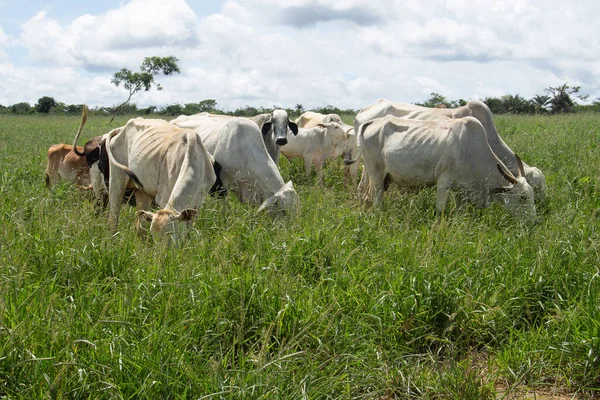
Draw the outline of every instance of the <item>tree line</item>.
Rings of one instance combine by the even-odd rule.
[[[534,96],[530,99],[526,99],[518,94],[498,97],[487,97],[481,100],[487,104],[493,114],[550,114],[571,113],[585,111],[600,112],[600,97],[590,104],[578,104],[576,99],[587,101],[588,97],[580,94],[581,87],[565,84],[555,87],[548,87],[543,94]],[[305,110],[302,104],[297,104],[293,107],[287,108],[278,106],[262,107],[247,106],[228,111],[220,109],[215,99],[205,99],[196,103],[172,104],[160,107],[152,106],[140,108],[134,103],[128,101],[115,107],[97,107],[90,110],[93,114],[110,115],[165,115],[169,116],[190,115],[205,112],[242,116],[252,116],[264,113],[268,113],[277,108],[285,109],[291,115],[301,115]],[[25,114],[80,114],[82,105],[66,104],[48,96],[42,96],[33,106],[26,102],[21,102],[7,106],[0,105],[0,113]],[[427,107],[440,107],[455,108],[467,104],[467,99],[451,100],[436,92],[432,92],[426,101],[414,103]],[[326,114],[332,113],[341,114],[355,114],[359,110],[349,109],[341,109],[331,105],[311,109],[314,111]]]

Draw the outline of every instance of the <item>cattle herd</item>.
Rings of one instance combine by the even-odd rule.
[[[83,107],[82,120],[72,145],[60,144],[49,147],[45,182],[50,187],[63,178],[83,189],[92,190],[100,208],[108,205],[109,229],[114,232],[117,228],[120,209],[126,190],[134,191],[138,210],[137,229],[141,231],[148,229],[159,236],[167,235],[177,241],[187,225],[194,219],[209,193],[223,196],[231,191],[241,202],[259,205],[258,210],[274,217],[297,214],[301,201],[291,181],[285,183],[277,166],[281,154],[289,158],[303,158],[306,175],[315,166],[319,184],[322,185],[322,167],[325,160],[344,155],[345,174],[358,193],[359,200],[381,208],[384,193],[391,181],[406,187],[437,186],[436,211],[443,216],[450,190],[461,192],[459,198],[484,208],[492,202],[501,202],[517,220],[530,220],[536,216],[535,201],[544,201],[546,189],[545,178],[539,169],[527,165],[507,146],[496,130],[489,107],[479,101],[472,101],[457,109],[429,108],[382,99],[364,108],[356,115],[353,126],[345,124],[338,115],[305,112],[294,123],[282,109],[248,118],[235,117],[203,113],[170,120],[135,118],[103,135],[91,139],[82,148],[76,145],[87,119],[87,107]],[[362,177],[358,184],[358,170],[361,159],[364,165]],[[154,203],[161,209],[151,212]]]

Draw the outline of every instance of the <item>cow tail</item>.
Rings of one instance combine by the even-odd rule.
[[[115,130],[111,131],[106,139],[106,149],[111,167],[116,167],[124,171],[140,190],[143,190],[143,186],[140,181],[136,174],[132,171],[126,166],[118,162],[114,157],[111,150],[110,143],[111,139],[115,136],[125,130],[121,129],[119,130]]]
[[[358,132],[356,132],[357,147],[357,151],[356,158],[354,159],[345,159],[344,162],[345,165],[351,165],[355,163],[360,160],[361,157],[362,139],[365,129],[375,121],[376,120],[371,120],[364,123],[359,126]]]
[[[81,157],[85,156],[85,152],[80,152],[77,148],[77,142],[84,126],[87,120],[87,116],[88,110],[87,106],[84,104],[82,107],[82,119],[78,130],[73,143],[73,152],[79,156]]]

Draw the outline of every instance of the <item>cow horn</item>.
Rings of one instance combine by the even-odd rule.
[[[504,164],[498,162],[497,166],[499,171],[505,179],[507,179],[510,183],[514,185],[518,182],[517,180],[512,173],[508,170]]]
[[[515,153],[515,157],[517,161],[518,170],[519,174],[517,178],[519,178],[525,176],[525,174],[523,162],[519,156]]]

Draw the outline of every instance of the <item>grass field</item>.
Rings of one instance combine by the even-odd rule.
[[[134,209],[124,205],[118,235],[108,236],[106,214],[96,216],[92,199],[65,183],[48,192],[44,183],[46,149],[53,143],[71,143],[80,118],[57,116],[0,116],[0,394],[10,398],[309,398],[385,398],[471,399],[539,397],[556,394],[595,399],[600,393],[600,117],[594,114],[561,116],[497,116],[496,125],[503,138],[528,163],[542,169],[548,181],[549,202],[538,209],[539,223],[524,226],[514,221],[499,204],[483,210],[450,206],[450,216],[436,224],[434,189],[411,193],[387,191],[383,211],[361,208],[344,182],[340,164],[326,167],[324,190],[303,177],[301,161],[281,161],[282,176],[293,180],[301,200],[301,215],[293,221],[273,222],[232,198],[207,200],[187,240],[178,248],[165,248],[133,233]],[[105,117],[90,117],[81,142],[111,129]],[[112,127],[126,122],[122,117]]]

